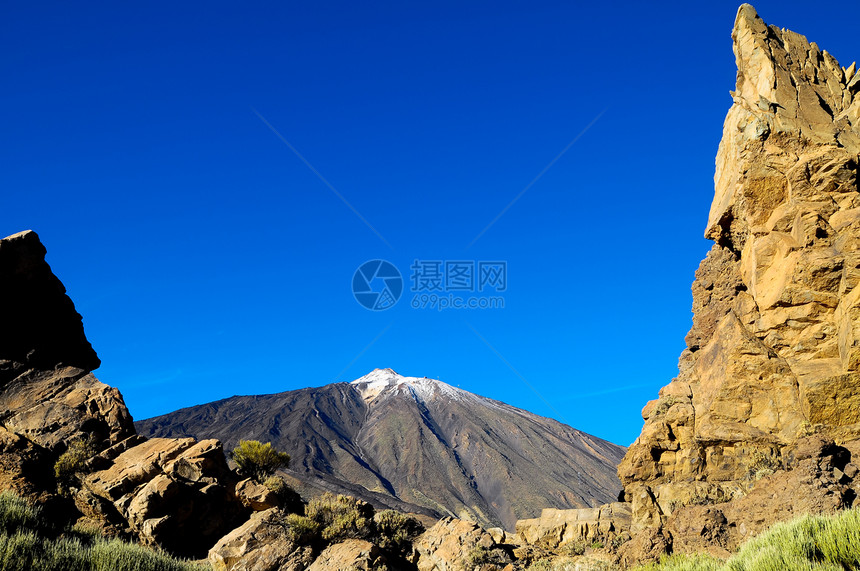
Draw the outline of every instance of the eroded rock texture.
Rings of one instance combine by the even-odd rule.
[[[159,546],[171,552],[191,556],[202,556],[222,536],[244,520],[245,511],[234,490],[238,478],[229,470],[220,442],[214,440],[198,441],[191,439],[147,439],[137,436],[105,451],[91,460],[92,469],[82,480],[82,485],[75,498],[82,513],[111,521],[122,521],[145,543]]]
[[[247,484],[239,490],[250,506],[244,507],[234,488],[238,479],[228,468],[221,445],[216,441],[197,442],[193,439],[146,439],[135,434],[133,420],[118,390],[102,383],[90,372],[101,364],[83,332],[82,319],[45,260],[46,251],[35,232],[27,231],[0,240],[0,438],[0,490],[8,489],[55,508],[51,515],[66,518],[83,515],[118,533],[132,534],[145,543],[158,545],[180,555],[202,555],[222,536],[244,519],[253,504],[266,501]],[[76,441],[85,442],[90,460],[74,468],[74,477],[62,484],[55,479],[54,462]]]
[[[84,438],[92,440],[95,446],[103,448],[134,434],[132,419],[118,391],[100,382],[89,372],[101,363],[84,335],[81,317],[76,311],[62,284],[53,274],[45,259],[46,251],[35,232],[27,231],[0,240],[0,486],[34,498],[45,499],[45,492],[53,487],[53,463],[73,439]]]
[[[788,515],[783,507],[754,508],[756,495],[788,503],[805,503],[810,511],[830,511],[850,504],[854,494],[842,470],[851,457],[823,453],[832,442],[818,442],[815,459],[796,460],[796,448],[811,434],[821,434],[844,444],[860,437],[860,237],[860,196],[857,179],[860,148],[860,78],[854,65],[845,69],[828,53],[795,32],[765,25],[750,5],[740,7],[733,32],[738,75],[716,162],[715,194],[705,235],[716,243],[698,269],[693,287],[694,318],[679,365],[679,375],[642,409],[646,425],[618,468],[627,501],[632,503],[634,531],[666,527],[667,537],[637,540],[651,546],[675,538],[676,549],[686,550],[684,537],[715,537],[709,544],[731,549],[743,536]],[[699,506],[682,517],[672,514],[689,505]],[[689,533],[691,517],[701,524]]]

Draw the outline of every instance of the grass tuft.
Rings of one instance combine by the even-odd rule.
[[[115,539],[107,539],[90,530],[70,529],[59,529],[44,517],[42,510],[8,491],[0,494],[0,571],[29,571],[35,569],[42,571],[203,571],[210,568],[173,558],[163,552]]]
[[[759,535],[744,543],[736,554],[724,562],[705,555],[676,555],[665,557],[658,563],[637,567],[636,571],[840,571],[848,569],[860,569],[860,509],[851,509],[829,516],[820,516],[805,515],[791,521],[778,523]]]

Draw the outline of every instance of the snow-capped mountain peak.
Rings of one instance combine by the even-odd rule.
[[[384,369],[376,369],[364,376],[349,383],[358,390],[365,402],[371,402],[382,393],[388,391],[410,391],[417,400],[427,400],[438,394],[444,394],[450,397],[461,398],[469,393],[438,380],[430,379],[426,377],[409,377],[400,375],[388,367]]]

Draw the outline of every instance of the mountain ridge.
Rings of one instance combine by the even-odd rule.
[[[357,495],[382,507],[393,507],[435,517],[449,515],[512,529],[517,519],[534,516],[544,507],[572,508],[592,507],[615,499],[620,488],[614,469],[626,449],[560,423],[430,378],[400,376],[391,369],[378,369],[350,383],[338,383],[265,395],[234,396],[137,422],[138,431],[149,436],[207,436],[221,440],[228,449],[247,439],[266,441],[291,454],[294,462],[286,474],[302,492],[336,491]]]

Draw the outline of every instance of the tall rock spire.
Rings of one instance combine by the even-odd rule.
[[[618,468],[627,500],[633,502],[634,530],[663,524],[675,510],[689,504],[716,504],[748,495],[762,474],[792,466],[798,441],[815,433],[848,442],[860,438],[860,252],[860,194],[857,181],[860,146],[860,79],[855,65],[843,69],[832,55],[792,31],[766,25],[749,4],[739,8],[732,36],[738,69],[736,86],[716,159],[715,194],[705,233],[715,244],[697,271],[693,287],[693,322],[679,364],[679,374],[642,410],[646,425]],[[844,488],[831,490],[838,506]]]

